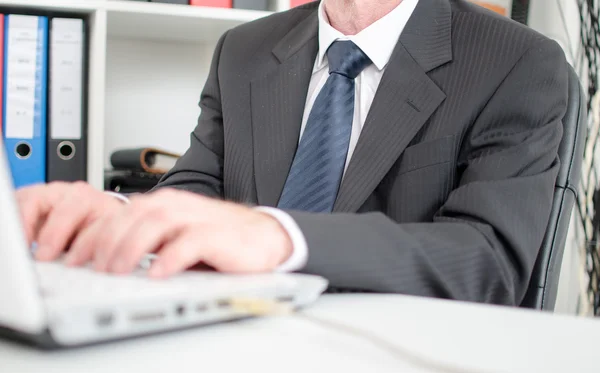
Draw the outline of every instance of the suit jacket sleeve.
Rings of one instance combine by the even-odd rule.
[[[227,34],[226,32],[218,41],[206,83],[202,92],[199,105],[201,112],[198,120],[198,124],[190,136],[190,146],[184,155],[179,159],[174,167],[165,175],[154,189],[164,187],[170,187],[188,191],[216,198],[223,198],[223,167],[224,141],[220,91],[219,85],[218,70],[222,47]]]
[[[525,294],[550,214],[554,185],[558,170],[557,150],[562,136],[562,118],[566,110],[567,90],[567,71],[563,52],[554,41],[544,41],[530,48],[517,62],[473,124],[463,141],[459,165],[460,182],[430,222],[398,224],[381,213],[349,214],[313,214],[289,211],[304,233],[309,249],[308,263],[302,272],[318,274],[328,278],[332,287],[355,291],[391,292],[512,305],[519,304]],[[427,188],[425,184],[414,188]]]

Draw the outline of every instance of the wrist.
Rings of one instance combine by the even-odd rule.
[[[259,212],[263,217],[266,229],[265,230],[266,234],[262,236],[268,240],[267,246],[272,247],[276,257],[274,258],[275,266],[279,266],[289,260],[293,253],[293,243],[291,238],[286,230],[276,218],[269,214],[264,212]]]
[[[276,208],[263,206],[259,206],[254,209],[268,215],[275,219],[284,230],[287,235],[287,239],[291,241],[292,252],[284,262],[277,266],[274,270],[276,272],[291,272],[301,270],[306,264],[308,257],[308,245],[303,233],[293,218],[285,212]]]

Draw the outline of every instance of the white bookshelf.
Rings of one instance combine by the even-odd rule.
[[[88,139],[88,181],[97,188],[103,188],[103,170],[109,167],[109,155],[116,148],[138,146],[156,146],[177,152],[184,152],[189,143],[189,134],[194,128],[199,112],[197,103],[207,75],[216,41],[227,30],[236,26],[288,8],[289,0],[271,0],[271,11],[215,8],[118,0],[0,0],[0,7],[73,13],[87,15],[90,23],[89,32]]]

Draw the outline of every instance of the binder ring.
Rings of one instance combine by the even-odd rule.
[[[75,146],[72,142],[68,141],[63,141],[58,144],[57,149],[57,154],[60,159],[65,160],[71,160],[75,155],[76,150]]]
[[[31,155],[32,151],[32,147],[31,146],[28,142],[22,141],[18,143],[17,143],[15,147],[15,154],[18,159],[22,159],[23,160],[28,159]]]

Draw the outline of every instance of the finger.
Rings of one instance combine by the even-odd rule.
[[[108,271],[108,266],[113,254],[118,248],[119,242],[122,241],[143,215],[143,211],[134,205],[128,206],[119,213],[114,215],[107,219],[99,229],[95,231],[95,236],[89,238],[88,245],[90,244],[94,259],[94,269],[103,272]]]
[[[93,257],[93,248],[90,243],[102,228],[108,218],[100,218],[82,230],[75,238],[71,245],[70,249],[65,258],[65,264],[72,266],[79,266],[89,262]]]
[[[193,232],[187,231],[176,236],[169,242],[164,244],[148,273],[150,277],[161,278],[165,278],[191,267],[213,254],[214,246],[207,245],[208,241],[203,233],[197,231]]]
[[[174,224],[153,219],[140,219],[131,227],[112,252],[112,256],[108,261],[107,270],[111,272],[123,274],[128,273],[136,269],[145,254],[153,252],[157,250],[177,233],[177,228]]]
[[[158,221],[157,229],[161,230],[180,220],[173,216],[167,208],[161,206],[160,200],[145,198],[137,198],[119,214],[109,221],[97,235],[95,240],[90,243],[93,247],[94,255],[94,266],[97,271],[110,271],[109,264],[120,251],[120,244],[130,233],[136,226],[140,226],[143,221]],[[122,250],[129,250],[126,246]]]
[[[23,230],[29,245],[31,245],[35,239],[40,226],[40,222],[45,216],[49,210],[49,209],[42,204],[42,199],[32,191],[28,190],[19,190],[16,195],[19,208],[20,216]]]
[[[15,195],[19,209],[23,229],[29,246],[36,240],[39,229],[42,225],[44,219],[54,203],[54,201],[62,197],[62,195],[57,189],[55,183],[45,185],[38,185],[22,188],[16,191]]]
[[[36,257],[40,260],[54,260],[65,250],[67,246],[72,240],[76,233],[86,222],[92,212],[93,204],[89,197],[89,186],[85,185],[74,185],[71,189],[50,211],[39,233],[38,238],[39,249],[36,253]]]

